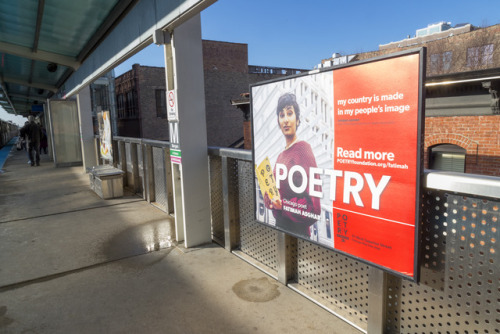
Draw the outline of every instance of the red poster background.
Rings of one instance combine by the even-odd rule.
[[[364,206],[356,205],[353,197],[349,195],[349,204],[344,203],[344,177],[339,177],[336,196],[333,206],[335,248],[344,252],[405,275],[414,277],[416,205],[419,141],[419,54],[412,54],[340,69],[333,71],[334,85],[334,116],[335,136],[334,169],[345,172],[350,171],[362,175],[366,173],[371,174],[376,185],[384,175],[392,177],[380,197],[380,207],[377,211],[371,207],[372,195],[364,177],[364,188],[359,193]],[[394,153],[393,162],[386,159],[367,159],[363,154],[368,151]],[[338,152],[339,147],[348,152],[361,151],[361,158],[346,158]],[[387,106],[408,108],[403,112],[386,112]],[[376,108],[377,112],[356,114],[355,109]],[[387,163],[396,164],[407,168],[389,167]],[[382,101],[383,95],[397,98]],[[386,167],[371,165],[386,163]],[[348,110],[353,110],[353,115],[347,114]],[[352,161],[365,162],[365,164],[357,164]]]

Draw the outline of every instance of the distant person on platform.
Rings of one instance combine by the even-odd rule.
[[[40,145],[42,134],[40,125],[36,123],[33,116],[29,116],[28,119],[29,123],[27,127],[27,134],[29,138],[29,153],[31,164],[31,166],[40,166]]]
[[[28,159],[28,164],[31,164],[30,156],[29,151],[29,139],[28,135],[29,121],[26,121],[24,125],[20,130],[20,135],[22,139],[22,144],[24,149],[25,149]]]

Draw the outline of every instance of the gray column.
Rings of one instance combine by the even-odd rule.
[[[97,165],[97,161],[95,143],[94,138],[92,114],[90,89],[88,85],[77,94],[77,103],[79,122],[82,147],[83,171],[85,172],[87,168],[91,168]]]
[[[199,14],[184,23],[173,31],[171,45],[166,48],[166,61],[168,90],[175,89],[178,114],[177,129],[178,146],[181,152],[182,162],[178,164],[172,164],[172,168],[177,239],[183,239],[185,247],[191,247],[206,243],[211,242],[211,225],[209,191],[209,181],[205,103],[203,62],[200,15]],[[173,61],[169,62],[168,57],[171,52]],[[168,79],[173,74],[173,81]]]
[[[386,314],[387,283],[387,273],[375,267],[370,266],[369,273],[369,286],[368,303],[369,307],[368,312],[368,334],[382,334],[385,332]]]

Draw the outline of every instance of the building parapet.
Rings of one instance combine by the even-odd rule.
[[[379,45],[379,50],[384,50],[414,46],[429,42],[431,41],[449,37],[455,35],[471,32],[475,28],[470,24],[466,24],[454,28],[450,28],[446,30],[422,36],[418,36],[411,38],[407,38],[403,40]]]

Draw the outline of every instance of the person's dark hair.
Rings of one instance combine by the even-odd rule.
[[[297,122],[297,128],[300,122],[300,109],[298,103],[296,102],[296,98],[295,94],[289,93],[287,93],[279,97],[276,113],[279,121],[279,115],[282,110],[286,107],[289,106],[293,106],[294,108],[295,113]]]

